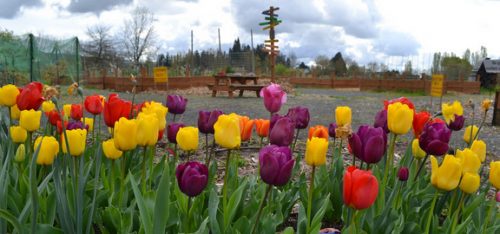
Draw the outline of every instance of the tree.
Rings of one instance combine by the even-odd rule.
[[[346,74],[347,70],[346,64],[340,52],[337,52],[334,57],[330,60],[330,67],[333,68],[334,71],[337,76],[341,76]]]
[[[410,75],[412,74],[412,64],[411,60],[409,60],[405,63],[404,68],[404,73]]]
[[[96,25],[88,27],[86,33],[89,36],[90,40],[86,42],[84,42],[82,47],[83,51],[87,56],[91,58],[91,61],[88,62],[94,66],[100,68],[105,67],[111,63],[116,59],[116,51],[113,45],[113,41],[111,36],[109,32],[110,32],[111,27],[106,25],[102,25],[96,24]]]
[[[146,53],[152,53],[155,47],[156,41],[156,37],[154,29],[154,22],[155,20],[154,15],[148,8],[144,7],[137,7],[132,11],[131,15],[131,19],[127,19],[124,21],[124,25],[122,29],[122,41],[124,46],[124,50],[125,56],[129,58],[133,62],[135,66],[139,65],[142,58],[148,54]]]

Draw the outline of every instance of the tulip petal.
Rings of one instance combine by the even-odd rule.
[[[291,174],[295,161],[294,159],[290,160],[286,163],[280,168],[279,175],[275,180],[275,186],[281,186],[286,184],[289,180],[291,176]]]
[[[365,171],[359,170],[355,170],[352,174],[354,179],[353,184],[353,191],[351,200],[353,204],[356,209],[365,209],[371,206],[375,200],[378,194],[378,183],[375,177],[370,173]]]
[[[275,181],[279,173],[279,164],[276,158],[274,157],[269,153],[262,156],[262,160],[260,163],[260,174],[263,181],[268,184],[275,184]]]
[[[434,155],[439,156],[443,155],[447,153],[449,147],[447,143],[437,140],[432,140],[428,145],[427,149],[429,153],[430,154]]]
[[[384,153],[385,148],[384,145],[384,140],[383,138],[380,134],[379,136],[370,138],[364,147],[364,151],[363,156],[364,154],[364,158],[363,160],[368,163],[376,163],[380,161]]]
[[[348,140],[353,154],[358,158],[364,161],[362,143],[360,137],[355,133],[354,132]]]

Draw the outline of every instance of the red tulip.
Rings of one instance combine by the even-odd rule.
[[[358,210],[369,208],[375,201],[377,197],[379,189],[377,178],[369,171],[358,169],[354,166],[349,166],[347,170],[344,175],[343,182],[343,196],[344,204],[350,207],[354,208]]]
[[[43,95],[43,86],[41,83],[37,82],[31,82],[25,86],[17,97],[16,101],[18,109],[21,111],[24,110],[29,110],[31,109],[38,110],[44,100]]]
[[[46,112],[46,114],[50,124],[54,126],[57,126],[57,123],[61,121],[61,115],[55,110],[53,110],[49,112]]]
[[[132,108],[132,103],[129,101],[124,100],[118,97],[118,95],[113,93],[109,97],[107,101],[104,105],[104,118],[105,124],[109,127],[113,128],[115,123],[115,122],[119,120],[119,118],[124,117],[128,119]]]
[[[425,124],[430,120],[431,116],[430,112],[422,111],[421,112],[415,113],[413,121],[413,130],[415,138],[418,138],[420,135],[423,129]]]
[[[94,115],[100,115],[103,110],[103,105],[101,99],[102,98],[98,95],[91,95],[93,96],[88,96],[86,97],[84,102],[85,108],[88,112]]]
[[[57,130],[60,135],[62,132],[62,121],[57,121]],[[64,121],[64,128],[67,129],[68,123],[67,121]]]
[[[78,121],[80,121],[83,116],[83,108],[81,104],[72,104],[71,107],[70,117],[75,120]]]

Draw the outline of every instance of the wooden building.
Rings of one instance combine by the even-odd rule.
[[[476,72],[476,81],[480,81],[481,83],[481,87],[492,88],[496,86],[498,84],[500,84],[500,59],[496,60],[491,60],[493,59],[486,58],[480,65],[475,72]]]

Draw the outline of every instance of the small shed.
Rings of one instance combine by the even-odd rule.
[[[492,88],[496,86],[498,84],[500,84],[500,59],[495,60],[487,58],[485,58],[477,69],[476,74],[476,81],[480,81],[481,83],[481,87]]]

